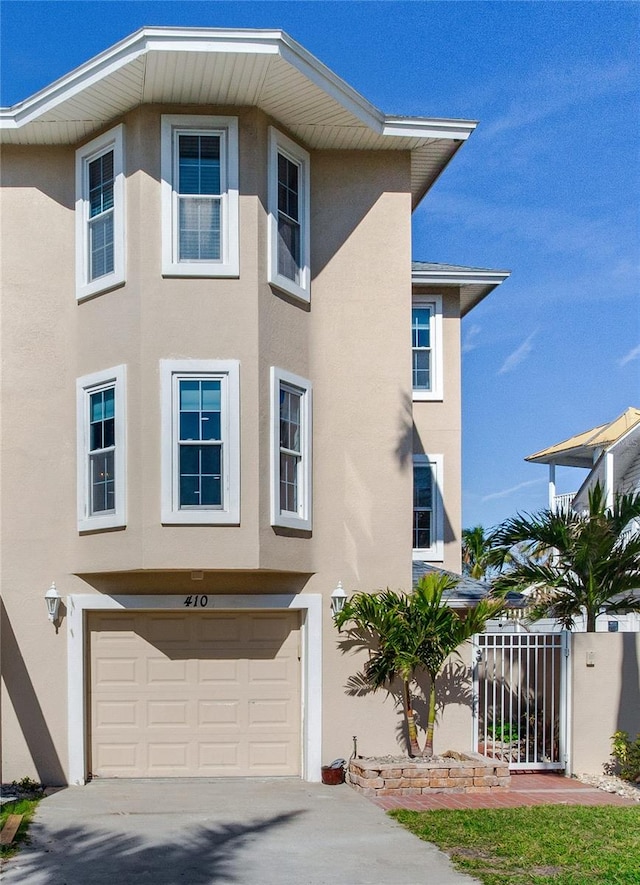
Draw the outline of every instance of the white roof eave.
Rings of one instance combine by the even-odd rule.
[[[439,269],[412,270],[412,285],[434,285],[450,287],[456,287],[460,289],[460,304],[461,316],[465,316],[497,287],[510,277],[511,271],[464,269],[447,270],[438,268]]]
[[[325,93],[328,103],[334,103],[353,117],[353,125],[362,125],[386,141],[397,142],[394,147],[411,149],[420,146],[416,141],[439,139],[465,141],[477,125],[474,121],[420,118],[401,118],[385,115],[288,35],[278,30],[251,30],[144,28],[116,44],[30,97],[9,108],[0,108],[0,130],[16,132],[40,121],[58,125],[62,133],[69,122],[64,113],[64,105],[99,82],[104,82],[125,68],[130,68],[132,90],[137,96],[137,101],[119,110],[124,113],[144,100],[144,94],[149,88],[147,64],[134,64],[152,53],[225,53],[240,56],[257,55],[278,57]],[[96,120],[97,128],[108,121]]]

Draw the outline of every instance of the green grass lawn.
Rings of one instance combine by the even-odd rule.
[[[508,809],[474,810],[440,810],[424,812],[397,810],[388,813],[420,838],[434,843],[449,854],[458,868],[474,876],[486,885],[621,885],[640,885],[640,807],[537,806]]]
[[[40,799],[23,799],[13,802],[4,804],[0,810],[0,828],[1,830],[9,814],[22,814],[24,815],[12,845],[0,845],[0,858],[5,858],[13,856],[18,850],[21,843],[25,841],[29,823],[32,818],[36,808],[39,803]]]

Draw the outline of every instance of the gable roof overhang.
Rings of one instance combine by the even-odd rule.
[[[600,452],[605,452],[612,449],[624,440],[628,440],[630,433],[636,428],[640,429],[640,409],[631,407],[611,422],[590,429],[552,446],[526,457],[525,460],[532,463],[553,464],[560,466],[573,466],[591,469],[594,465],[594,453],[597,459]]]
[[[153,103],[259,107],[311,149],[340,150],[397,150],[410,152],[412,202],[416,206],[476,126],[476,121],[386,116],[287,34],[279,30],[234,30],[211,28],[142,28],[30,97],[9,108],[0,108],[0,142],[33,145],[74,144],[87,139],[115,119],[143,104]]]
[[[455,287],[460,289],[460,300],[461,316],[464,316],[483,299],[510,276],[511,271],[501,270],[496,270],[417,261],[413,261],[412,266],[412,285],[433,285]]]

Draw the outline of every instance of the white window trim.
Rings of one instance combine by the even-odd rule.
[[[268,178],[268,282],[283,291],[306,302],[310,301],[311,278],[310,265],[310,154],[274,127],[269,127]],[[301,254],[300,285],[278,273],[278,166],[277,157],[281,152],[300,168],[300,194]]]
[[[413,389],[413,401],[443,401],[443,300],[441,295],[413,295],[412,306],[417,307],[431,306],[432,310],[431,333],[430,339],[431,347],[431,368],[432,374],[430,390]]]
[[[120,124],[82,147],[76,151],[76,201],[75,205],[76,245],[76,298],[80,301],[124,284],[126,280],[125,184],[124,165],[124,125]],[[89,255],[89,223],[88,174],[89,163],[113,149],[114,159],[114,271],[91,281],[89,277],[90,260]]]
[[[188,115],[163,115],[161,119],[161,184],[162,206],[162,272],[163,276],[194,277],[239,277],[239,223],[238,118],[230,116]],[[178,132],[187,130],[207,131],[222,136],[221,180],[225,182],[221,197],[222,237],[220,262],[195,262],[179,261],[177,257],[177,243],[174,181],[175,177],[175,137]]]
[[[428,548],[413,548],[413,560],[421,561],[442,562],[444,558],[444,513],[443,500],[444,496],[443,479],[443,455],[413,455],[413,465],[427,465],[431,467],[432,475],[432,545]],[[413,497],[412,499],[412,513],[413,511]]]
[[[160,360],[161,389],[161,473],[162,483],[161,506],[161,519],[163,524],[210,524],[237,525],[240,521],[240,467],[239,360]],[[224,379],[222,395],[222,437],[224,444],[222,489],[223,487],[223,509],[179,509],[178,500],[177,443],[176,433],[174,381],[177,376],[183,378],[190,375],[200,376],[216,375]]]
[[[271,401],[271,525],[308,531],[312,531],[312,384],[306,379],[277,367],[270,368]],[[280,510],[280,389],[282,382],[301,391],[301,465],[299,495],[301,502],[298,515]]]
[[[71,594],[66,598],[67,610],[68,768],[69,784],[82,785],[87,782],[88,713],[89,693],[86,681],[89,677],[87,662],[88,644],[90,640],[85,614],[91,611],[184,611],[185,595],[136,595],[111,596],[96,594]],[[302,731],[302,778],[310,782],[319,782],[321,778],[322,746],[322,625],[325,601],[320,593],[304,593],[287,595],[249,594],[215,596],[215,609],[228,611],[277,610],[301,611],[302,695],[301,701]]]
[[[106,370],[81,377],[76,383],[77,439],[77,526],[79,532],[92,531],[121,527],[126,525],[126,393],[126,365],[121,365]],[[91,393],[108,386],[113,386],[115,390],[115,497],[116,507],[115,512],[107,515],[90,515],[90,481],[88,461],[89,443],[89,405]]]

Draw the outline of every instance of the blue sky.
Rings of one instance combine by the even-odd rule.
[[[144,25],[282,28],[387,114],[474,118],[481,124],[414,214],[415,259],[512,270],[512,277],[463,321],[463,525],[494,525],[518,511],[535,511],[547,504],[547,468],[524,463],[524,456],[617,416],[629,406],[640,404],[640,4],[623,2],[214,2],[28,2],[2,0],[0,26],[2,106],[18,102]],[[559,472],[559,491],[571,491],[580,484],[574,470]]]

